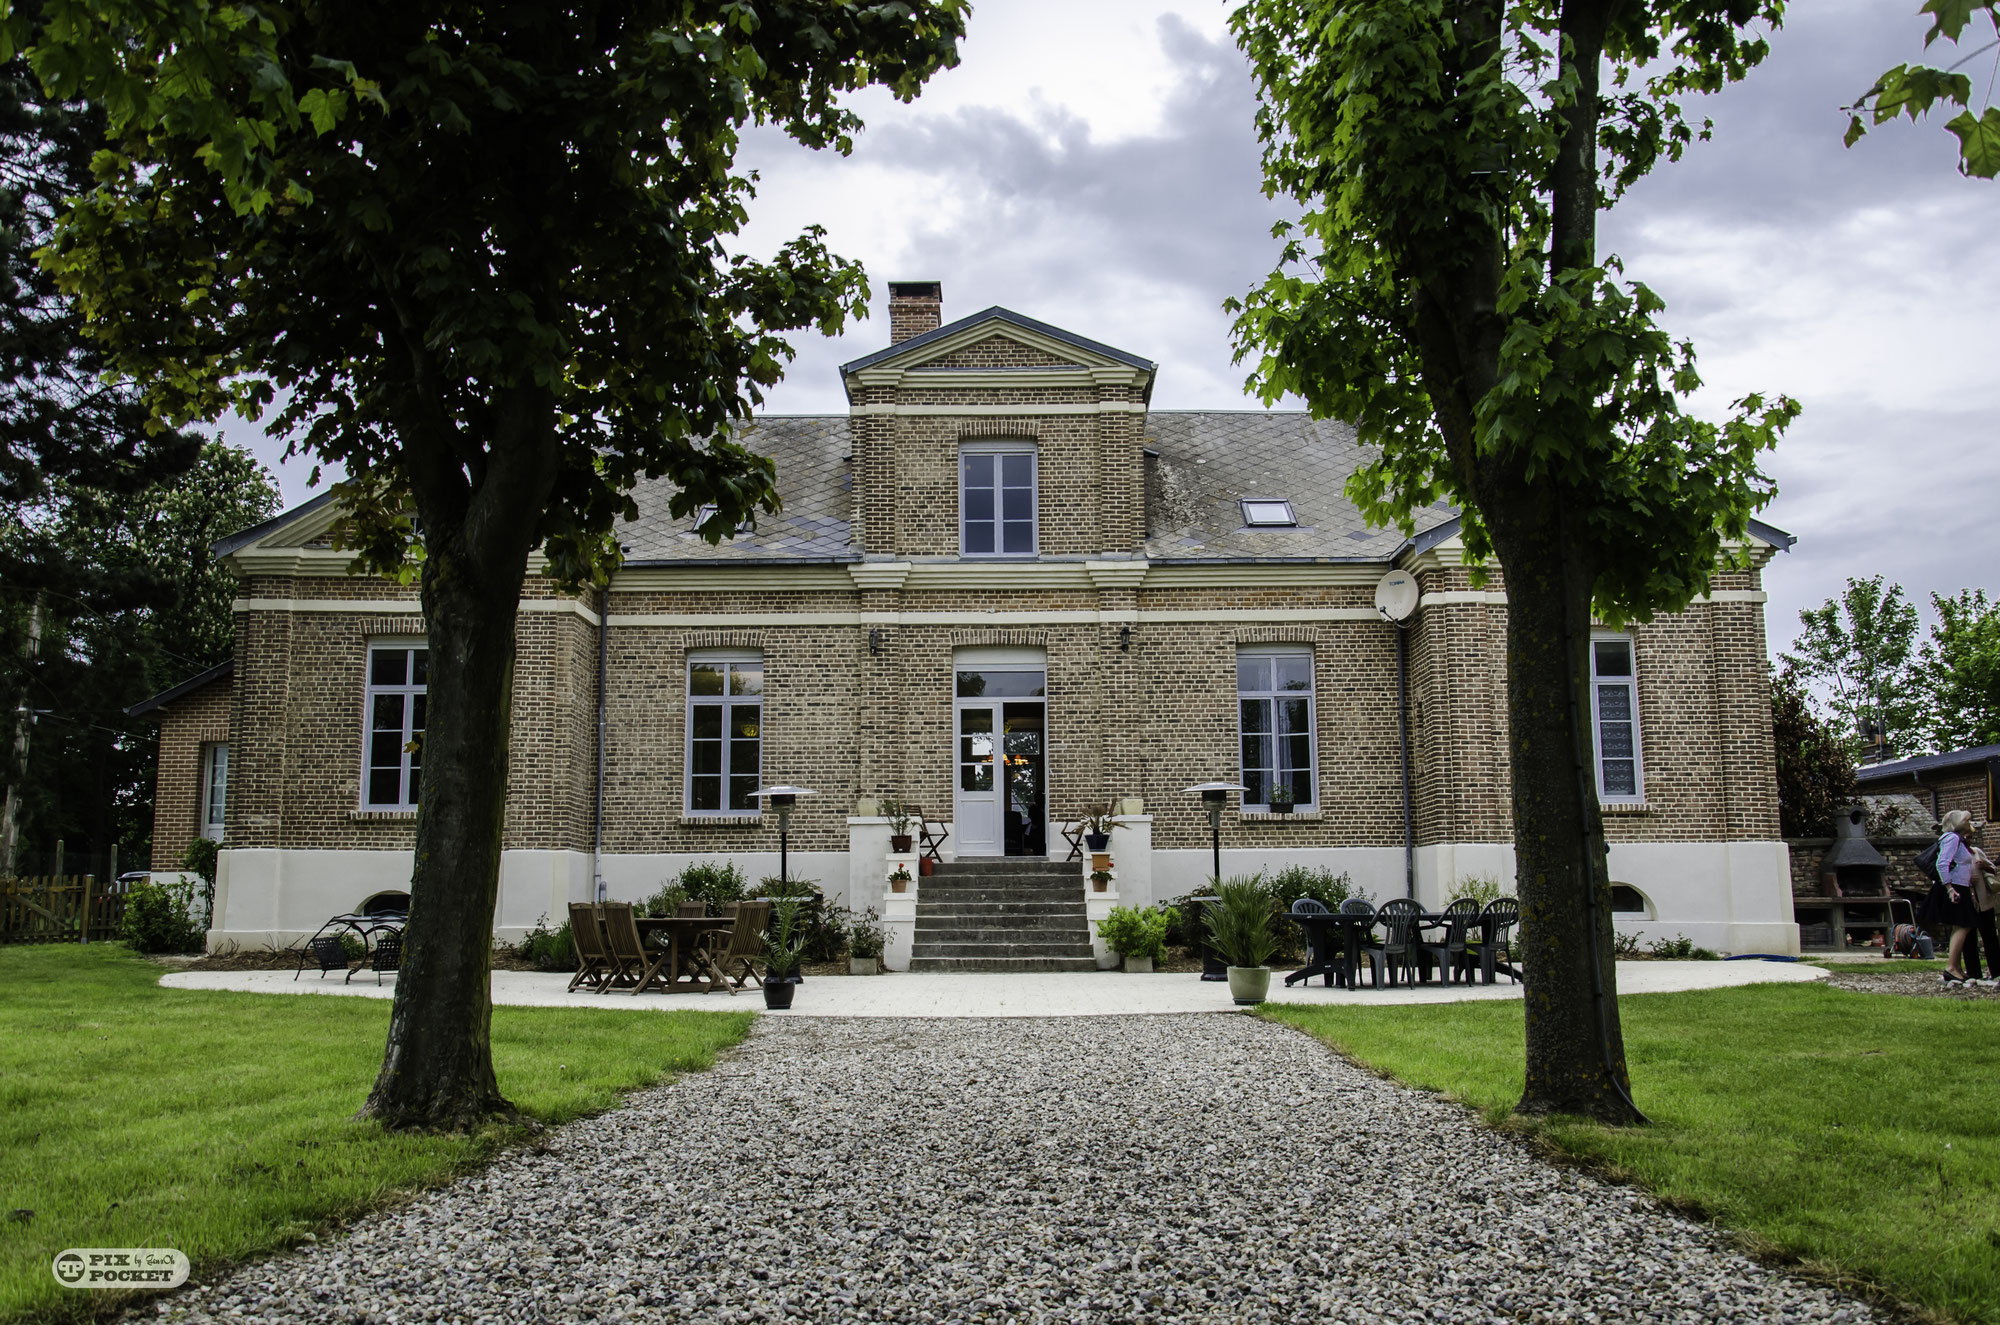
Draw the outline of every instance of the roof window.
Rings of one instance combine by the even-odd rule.
[[[718,513],[715,504],[702,504],[696,511],[693,523],[694,529],[697,531]],[[732,534],[739,534],[755,532],[755,521],[753,517],[738,524]]]
[[[1251,527],[1296,527],[1297,521],[1290,502],[1286,500],[1260,499],[1246,499],[1239,502],[1245,524]]]

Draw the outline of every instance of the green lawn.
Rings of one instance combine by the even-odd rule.
[[[174,1246],[201,1268],[283,1247],[314,1228],[472,1168],[524,1134],[518,1127],[467,1137],[393,1135],[352,1120],[379,1068],[389,1010],[386,1000],[164,990],[155,984],[162,970],[114,945],[0,947],[0,1319],[79,1319],[104,1306],[104,1295],[60,1288],[49,1271],[53,1254],[69,1247]],[[545,1123],[560,1122],[614,1105],[622,1092],[674,1073],[703,1069],[747,1032],[754,1014],[496,1007],[493,1014],[494,1055],[501,1088],[513,1102]]]
[[[1369,1008],[1266,1006],[1263,1015],[1298,1025],[1362,1063],[1477,1106],[1495,1123],[1532,1128],[1567,1154],[1623,1172],[1662,1196],[1706,1213],[1762,1249],[1806,1260],[1815,1270],[1861,1281],[1951,1319],[2000,1323],[2000,1005],[1846,992],[1815,985],[1762,985],[1738,989],[1625,998],[1620,1006],[1636,1100],[1654,1125],[1619,1130],[1567,1119],[1532,1125],[1508,1116],[1522,1089],[1523,1008],[1519,1001]]]

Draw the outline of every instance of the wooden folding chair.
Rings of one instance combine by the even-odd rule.
[[[918,814],[920,838],[919,842],[920,856],[929,858],[935,863],[941,863],[940,849],[949,836],[949,831],[944,821],[925,818]]]
[[[694,960],[697,971],[707,973],[708,993],[719,987],[734,995],[747,982],[763,983],[754,967],[754,960],[763,951],[764,935],[773,907],[771,901],[742,903],[736,913],[735,921],[729,930],[711,931],[695,949]]]
[[[582,985],[599,990],[610,977],[613,967],[606,947],[602,924],[597,907],[589,903],[572,902],[568,906],[571,933],[579,969],[566,990],[572,992]]]
[[[1086,825],[1083,819],[1060,824],[1060,833],[1070,848],[1066,861],[1079,861],[1083,858],[1085,830]]]
[[[611,968],[609,976],[596,990],[601,994],[615,986],[634,994],[639,992],[664,963],[665,953],[656,962],[647,955],[636,922],[633,904],[624,902],[602,903],[607,955]]]
[[[676,913],[678,918],[701,918],[706,916],[706,904],[698,900],[684,901],[679,904]]]

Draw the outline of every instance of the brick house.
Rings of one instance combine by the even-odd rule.
[[[1066,866],[1092,912],[1194,892],[1209,873],[1209,827],[1187,785],[1219,778],[1246,786],[1221,825],[1225,874],[1305,861],[1347,871],[1379,899],[1407,891],[1432,904],[1464,876],[1512,877],[1501,585],[1471,586],[1451,510],[1426,511],[1413,538],[1367,526],[1343,492],[1363,454],[1350,428],[1293,412],[1151,411],[1155,363],[998,307],[943,325],[937,284],[892,285],[889,346],[845,365],[846,415],[760,418],[742,439],[775,459],[784,509],[713,547],[668,513],[666,484],[641,485],[623,567],[604,595],[568,596],[532,572],[523,598],[499,932],[514,936],[574,898],[642,898],[695,858],[732,857],[754,878],[777,870],[777,829],[749,793],[761,783],[814,788],[791,819],[792,870],[889,919],[892,966],[907,961],[922,887],[887,893],[888,830],[877,801],[897,795],[949,826],[942,857],[1066,857],[1061,827],[1093,801],[1120,807],[1110,888],[1091,894],[1081,865]],[[228,783],[215,941],[288,939],[409,879],[424,688],[423,624],[413,589],[352,575],[326,535],[335,513],[324,496],[217,545],[241,585],[228,699]],[[1797,951],[1775,796],[1760,569],[1728,573],[1689,611],[1596,639],[1592,699],[1622,925],[1734,951]],[[180,738],[161,760],[160,822],[193,821]],[[1420,604],[1400,629],[1375,608],[1377,583],[1394,571],[1415,578]],[[1791,538],[1759,524],[1751,550],[1758,569]],[[176,837],[163,830],[155,867],[171,868]]]

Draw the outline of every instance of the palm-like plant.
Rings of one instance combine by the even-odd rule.
[[[801,903],[798,898],[783,898],[774,903],[771,920],[764,942],[765,977],[766,981],[786,979],[797,971],[807,936],[800,921]]]
[[[1222,884],[1217,889],[1218,903],[1205,909],[1203,918],[1209,931],[1211,944],[1227,965],[1237,967],[1262,967],[1274,954],[1278,946],[1271,930],[1271,906],[1269,896],[1259,880],[1239,877]]]

